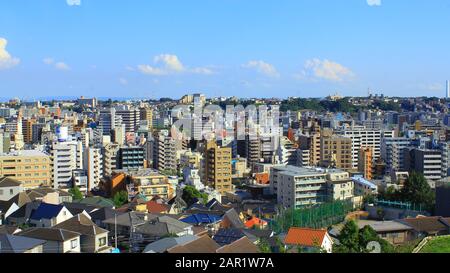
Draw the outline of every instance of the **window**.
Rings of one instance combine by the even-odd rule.
[[[0,190],[0,195],[3,195],[3,190]]]
[[[13,195],[14,194],[14,190],[12,189],[10,189],[10,195]]]
[[[78,247],[78,240],[76,239],[72,240],[71,241],[71,249],[74,249]]]
[[[106,237],[101,237],[103,238],[99,238],[99,247],[105,246],[106,244]]]

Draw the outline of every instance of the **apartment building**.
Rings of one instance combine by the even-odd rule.
[[[437,149],[427,149],[414,148],[410,149],[405,149],[405,164],[407,164],[407,171],[415,171],[423,174],[427,180],[438,180],[442,178],[442,155],[441,150]]]
[[[167,176],[162,175],[153,169],[141,169],[137,170],[123,169],[114,170],[114,174],[125,174],[125,175],[131,183],[126,186],[130,189],[128,191],[131,195],[135,195],[138,193],[146,196],[147,200],[150,200],[156,196],[167,199],[171,199],[173,197],[174,193],[173,189],[172,189]]]
[[[381,140],[384,138],[393,138],[395,135],[395,130],[378,130],[355,127],[352,129],[343,129],[336,131],[336,135],[337,134],[351,138],[352,142],[352,162],[353,166],[352,167],[356,169],[358,166],[358,154],[359,150],[363,147],[373,147],[373,157],[374,161],[378,160],[380,154]]]
[[[88,147],[84,149],[83,158],[83,167],[86,172],[87,176],[87,188],[89,191],[98,186],[100,181],[103,177],[103,162],[101,150],[100,148]]]
[[[364,147],[359,150],[358,155],[358,171],[362,173],[363,173],[365,179],[371,180],[372,179],[373,169],[373,152],[372,154],[373,148],[371,147]]]
[[[120,169],[135,169],[144,168],[144,148],[139,146],[128,146],[124,147],[121,147],[118,152],[117,164],[117,168]]]
[[[207,186],[209,186],[216,190],[222,194],[232,190],[232,168],[231,164],[232,154],[231,148],[218,146],[215,141],[210,141],[206,143],[204,156],[205,168],[205,175],[204,180]]]
[[[106,145],[105,145],[102,150],[103,158],[103,168],[104,176],[109,177],[111,177],[113,172],[117,167],[118,154],[120,147],[120,145],[114,143],[110,143]]]
[[[0,176],[9,177],[21,182],[22,186],[25,190],[32,189],[42,186],[50,186],[52,181],[52,173],[50,156],[43,152],[35,150],[24,150],[20,151],[0,154]]]
[[[126,132],[135,132],[139,125],[140,116],[140,112],[138,108],[133,107],[126,105],[121,105],[123,106],[118,106],[114,109],[116,109],[116,115],[120,116],[122,119],[122,123],[126,125],[125,126]]]
[[[272,169],[270,177],[271,192],[277,195],[277,203],[286,208],[300,208],[304,206],[313,205],[320,203],[326,202],[327,196],[327,182],[326,173],[322,170],[310,168],[306,168],[287,165],[288,166],[275,167]]]
[[[337,169],[327,170],[327,189],[328,201],[345,200],[352,198],[354,195],[354,182],[350,177],[348,172]]]
[[[160,171],[167,170],[177,170],[176,153],[176,141],[171,137],[166,134],[162,133],[158,133],[158,134],[154,136],[153,145],[153,149],[152,153],[153,157],[153,168],[154,168]]]
[[[52,142],[51,152],[52,170],[53,186],[55,189],[64,188],[71,188],[73,183],[72,175],[74,170],[83,169],[83,147],[81,141],[69,141],[65,142]]]
[[[349,170],[353,168],[352,161],[352,142],[351,138],[335,135],[333,135],[331,131],[323,131],[320,143],[320,165],[324,167],[331,168],[337,168],[345,170]]]

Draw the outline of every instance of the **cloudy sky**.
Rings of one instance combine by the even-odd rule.
[[[374,93],[403,96],[444,96],[445,80],[450,78],[450,0],[285,0],[281,1],[267,0],[135,0],[131,1],[109,0],[1,0],[0,5],[0,97],[16,96],[25,99],[48,96],[147,97],[177,97],[189,92],[202,92],[210,96],[269,97],[299,96],[304,97],[319,97],[338,92],[345,95],[366,95],[369,87]]]

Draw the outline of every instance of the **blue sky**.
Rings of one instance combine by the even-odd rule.
[[[111,0],[0,0],[0,97],[16,96],[25,99],[47,96],[148,97],[177,97],[190,92],[202,92],[210,96],[269,97],[318,97],[337,92],[346,95],[366,95],[369,87],[376,93],[403,96],[444,96],[445,79],[450,79],[450,0],[292,0],[277,1],[261,0],[135,0],[131,1]]]

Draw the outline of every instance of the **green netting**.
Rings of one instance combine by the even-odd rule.
[[[334,201],[336,202],[325,203],[309,207],[298,209],[280,209],[275,217],[270,223],[271,229],[278,233],[288,231],[290,227],[306,227],[319,229],[320,228],[326,228],[332,225],[342,222],[347,214],[353,210],[353,205],[351,201]]]

